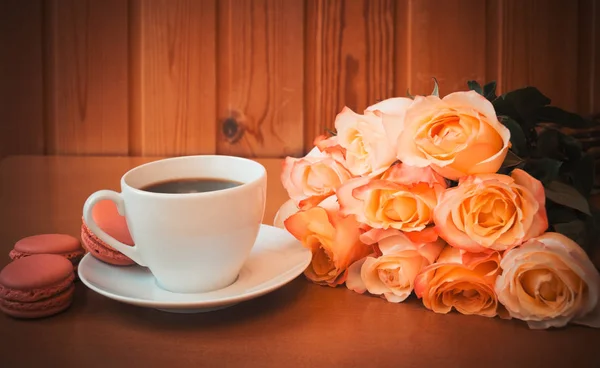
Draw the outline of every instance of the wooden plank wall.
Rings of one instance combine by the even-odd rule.
[[[313,138],[332,126],[335,116],[345,105],[358,111],[375,102],[392,96],[430,93],[434,76],[439,80],[442,94],[465,89],[468,78],[483,82],[497,79],[501,91],[535,84],[558,105],[583,114],[600,113],[600,0],[157,0],[0,0],[0,156],[11,154],[112,155],[172,155],[216,153],[255,157],[277,157],[302,154],[312,147]]]

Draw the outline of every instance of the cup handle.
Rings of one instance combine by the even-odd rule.
[[[99,227],[94,220],[92,214],[92,209],[97,202],[104,200],[110,200],[116,204],[119,214],[124,215],[125,213],[125,204],[121,194],[111,190],[100,190],[90,195],[86,201],[83,208],[83,214],[84,220],[89,229],[99,238],[110,246],[128,257],[141,266],[146,266],[145,262],[143,262],[137,246],[130,246],[120,242],[108,234]]]

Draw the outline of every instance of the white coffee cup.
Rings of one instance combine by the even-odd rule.
[[[144,164],[125,173],[121,179],[121,193],[109,190],[101,190],[94,193],[86,200],[83,209],[84,220],[89,229],[104,242],[151,271],[160,287],[166,290],[179,293],[191,293],[206,292],[224,288],[235,281],[255,242],[263,219],[266,200],[267,176],[264,166],[246,158],[218,155],[200,155],[169,158]],[[92,216],[92,208],[97,202],[108,199],[115,203],[120,214],[125,216],[135,246],[129,246],[118,241],[99,228]],[[178,194],[150,192],[140,189],[159,182],[193,178],[210,178],[242,182],[240,186],[208,192]]]

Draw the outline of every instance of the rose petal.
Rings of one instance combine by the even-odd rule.
[[[406,111],[409,106],[413,103],[412,99],[404,97],[397,97],[393,98],[390,98],[379,102],[370,106],[365,110],[370,112],[379,111],[387,115],[403,115]]]
[[[430,167],[415,167],[401,163],[399,163],[394,165],[383,174],[382,179],[405,185],[409,185],[422,182],[431,185],[429,186],[439,185],[446,189],[447,183],[445,179]]]
[[[438,233],[434,227],[430,226],[421,231],[409,232],[405,233],[408,238],[413,242],[418,243],[424,243],[435,242],[438,238]]]
[[[329,193],[329,194],[321,196],[313,196],[300,201],[297,206],[301,209],[306,210],[318,205],[326,199],[334,195],[334,192]]]
[[[299,211],[299,209],[296,205],[294,201],[290,199],[283,204],[279,209],[276,214],[274,218],[273,224],[275,227],[284,228],[284,221],[292,215]]]
[[[398,97],[387,99],[369,107],[368,107],[366,111],[380,111],[383,115],[382,122],[389,142],[392,147],[396,147],[398,142],[398,138],[402,130],[406,111],[414,101],[408,98]]]
[[[393,236],[398,235],[401,231],[391,228],[386,229],[371,229],[360,235],[360,241],[367,245],[371,245],[377,243],[384,238]]]
[[[342,185],[337,191],[337,195],[340,205],[340,210],[343,215],[347,215],[352,214],[358,216],[360,222],[365,222],[362,220],[364,217],[364,212],[362,208],[363,202],[354,197],[353,193],[355,189],[368,183],[370,179],[366,177],[362,177],[360,178],[356,178],[349,180]]]
[[[312,148],[305,157],[325,157],[326,155],[322,153],[318,146],[316,146]]]
[[[366,287],[361,277],[361,268],[365,261],[369,257],[365,257],[353,263],[348,269],[348,273],[346,281],[346,285],[348,289],[352,290],[360,294],[362,294],[367,291]]]
[[[391,236],[387,236],[380,238],[378,242],[380,251],[382,252],[382,255],[396,254],[406,250],[417,250],[417,246],[415,243],[411,242],[409,238],[403,233],[401,231],[395,230],[395,234]],[[392,232],[388,232],[389,235]]]
[[[527,234],[527,238],[530,238],[538,236],[544,233],[548,228],[548,219],[545,204],[545,191],[542,183],[521,169],[516,169],[512,171],[511,176],[515,181],[515,183],[528,189],[533,195],[539,205],[538,210],[532,222],[532,225]]]

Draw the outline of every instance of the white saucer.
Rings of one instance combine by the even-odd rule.
[[[170,292],[158,287],[153,276],[147,268],[139,266],[113,266],[98,260],[89,254],[83,258],[78,267],[79,278],[87,287],[104,296],[125,303],[177,313],[190,313],[205,312],[225,308],[270,292],[286,284],[301,274],[311,261],[311,252],[286,231],[272,226],[262,225],[256,242],[247,261],[235,282],[226,288],[206,293],[184,294]]]

